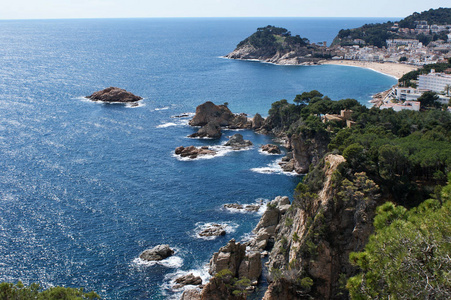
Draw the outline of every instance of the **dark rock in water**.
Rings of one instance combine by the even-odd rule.
[[[254,145],[248,140],[244,140],[242,135],[240,134],[235,134],[230,138],[228,142],[226,142],[225,146],[229,146],[235,148],[233,149],[238,149],[248,147]]]
[[[202,280],[201,277],[197,276],[193,276],[195,275],[192,273],[185,275],[177,278],[175,281],[176,285],[174,285],[174,288],[177,289],[187,285],[200,285],[202,284]]]
[[[265,145],[261,146],[262,151],[269,152],[267,153],[274,154],[280,154],[281,152],[280,148],[276,145],[270,144]]]
[[[192,159],[199,157],[197,156],[208,155],[215,155],[216,151],[209,149],[208,146],[203,146],[199,148],[197,148],[194,146],[190,146],[186,147],[180,146],[175,149],[175,153],[176,155],[180,155],[182,157],[188,157]]]
[[[211,121],[205,125],[198,130],[198,132],[193,134],[189,135],[189,137],[194,138],[208,138],[219,139],[222,135],[221,128],[218,122],[214,121]]]
[[[187,113],[181,113],[183,114],[172,116],[170,117],[172,118],[184,118],[189,117],[189,114]]]
[[[235,116],[225,105],[216,105],[209,101],[200,105],[196,108],[196,112],[194,118],[188,123],[192,126],[203,126],[213,121],[221,126],[228,126]]]
[[[216,236],[223,236],[227,233],[226,232],[223,225],[217,224],[212,224],[211,226],[203,230],[199,233],[199,236],[207,237]]]
[[[164,259],[174,254],[174,251],[168,246],[170,245],[159,245],[151,249],[148,249],[141,253],[139,257],[143,260],[150,261],[159,261]]]
[[[103,90],[99,91],[98,91],[87,97],[88,98],[95,101],[114,102],[134,102],[138,101],[142,99],[142,97],[137,96],[123,89],[122,89],[115,87],[110,87]]]
[[[241,210],[244,208],[243,205],[234,203],[232,204],[224,204],[224,208],[234,209]]]

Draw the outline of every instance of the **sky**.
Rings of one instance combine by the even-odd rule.
[[[451,7],[451,0],[304,0],[163,0],[157,1],[151,0],[8,0],[1,0],[0,19],[55,19],[78,18],[138,18],[161,17],[402,17],[407,16],[414,12],[420,12],[431,8],[446,7]]]

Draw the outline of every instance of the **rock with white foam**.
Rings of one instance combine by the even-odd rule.
[[[143,260],[148,261],[159,261],[167,258],[173,255],[175,251],[171,249],[169,245],[159,245],[151,249],[148,249],[142,252],[139,257]]]
[[[204,237],[205,237],[224,236],[226,233],[225,226],[218,224],[212,224],[206,228],[199,233],[199,236]]]
[[[175,281],[176,285],[174,285],[174,289],[179,289],[187,285],[200,285],[202,284],[202,280],[200,276],[196,276],[192,273],[189,273],[189,274],[176,278]]]

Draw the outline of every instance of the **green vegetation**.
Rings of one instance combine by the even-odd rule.
[[[287,29],[269,25],[265,27],[258,28],[257,31],[237,45],[237,48],[241,47],[247,44],[252,46],[257,49],[264,48],[267,54],[274,55],[278,51],[290,51],[302,47],[309,45],[309,40],[305,38],[301,38],[299,35],[293,36],[291,34]]]
[[[426,21],[430,24],[441,25],[447,24],[451,24],[451,8],[440,8],[436,9],[432,9],[418,13],[416,12],[400,21],[399,22],[399,26],[405,28],[415,28],[415,21]]]
[[[333,45],[339,44],[343,46],[349,45],[353,45],[356,38],[364,41],[366,45],[372,45],[380,48],[381,47],[386,46],[386,39],[403,38],[416,38],[425,45],[427,45],[432,41],[440,39],[447,40],[447,36],[443,33],[437,34],[427,34],[409,35],[398,33],[396,29],[392,29],[394,22],[385,22],[387,23],[366,24],[361,27],[353,29],[344,29],[340,30],[337,36],[334,40]],[[415,21],[427,21],[429,25],[451,24],[451,8],[440,8],[438,9],[431,9],[418,14],[416,12],[409,16],[398,22],[400,28],[415,28]]]
[[[83,288],[78,288],[54,287],[44,290],[39,285],[34,283],[28,286],[24,286],[20,281],[16,284],[8,283],[6,282],[0,283],[0,300],[28,300],[32,299],[43,300],[71,300],[94,299],[101,299],[95,292],[84,293]]]
[[[441,194],[441,200],[431,199],[408,211],[404,208],[388,202],[379,207],[374,222],[375,232],[371,237],[363,252],[350,254],[350,261],[361,268],[361,273],[349,279],[347,285],[352,299],[451,299],[451,261],[449,257],[451,250],[451,172],[449,176],[450,183],[443,190]]]
[[[426,93],[420,100],[424,110],[418,112],[369,109],[352,99],[333,101],[316,90],[296,95],[293,104],[284,99],[276,102],[271,107],[267,121],[268,130],[285,133],[289,136],[300,134],[302,140],[316,140],[320,137],[327,136],[329,153],[340,154],[346,159],[332,175],[331,182],[333,189],[333,207],[365,212],[365,216],[371,216],[377,204],[382,204],[377,210],[377,216],[374,220],[375,233],[371,237],[363,252],[351,254],[352,264],[360,269],[360,273],[349,279],[350,273],[342,275],[340,280],[342,288],[348,278],[347,285],[352,299],[451,299],[451,261],[448,256],[451,251],[451,121],[451,114],[436,105],[436,93]],[[330,239],[327,222],[331,219],[330,211],[318,209],[316,205],[319,191],[323,188],[325,175],[324,171],[329,165],[324,160],[312,167],[302,183],[297,186],[292,206],[310,213],[305,225],[307,232],[301,237],[293,233],[292,240],[299,243],[299,255],[305,263],[318,260],[319,246]],[[297,279],[307,278],[295,286],[306,293],[315,293],[315,278],[299,264],[293,263],[298,268]],[[322,122],[321,117],[325,114],[339,114],[342,109],[352,109],[351,120],[356,123],[349,128],[342,122]],[[282,271],[274,274],[277,280],[293,281],[289,271]],[[280,253],[284,255],[290,250],[282,238]],[[285,226],[291,226],[292,215],[286,215]],[[347,294],[343,288],[340,293]]]

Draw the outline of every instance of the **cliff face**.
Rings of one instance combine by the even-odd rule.
[[[317,134],[309,138],[301,134],[297,135],[293,135],[289,140],[292,151],[294,163],[294,167],[297,173],[303,174],[308,172],[311,164],[314,166],[318,165],[321,159],[323,158],[327,151],[327,147],[331,139],[325,134]]]
[[[270,255],[268,268],[271,275],[271,283],[263,299],[268,300],[285,299],[299,299],[313,297],[317,299],[347,299],[347,291],[343,288],[347,278],[353,275],[356,270],[349,262],[349,252],[362,250],[369,236],[373,232],[372,221],[375,211],[377,186],[363,173],[354,174],[353,181],[338,178],[336,170],[339,164],[346,160],[340,155],[327,155],[323,170],[325,180],[322,188],[316,193],[298,191],[298,198],[292,203],[292,208],[281,219],[276,228],[276,234],[275,243]]]

